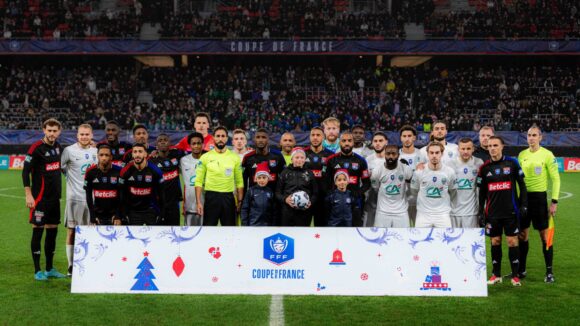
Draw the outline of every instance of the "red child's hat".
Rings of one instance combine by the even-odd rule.
[[[260,175],[264,175],[268,177],[269,180],[271,180],[271,176],[269,171],[268,162],[267,161],[257,164],[255,174],[255,179]]]

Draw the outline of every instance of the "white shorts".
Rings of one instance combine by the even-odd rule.
[[[460,216],[452,215],[451,214],[451,219],[452,227],[457,228],[477,228],[479,227],[477,215]]]
[[[374,227],[401,228],[409,228],[410,226],[408,212],[406,212],[399,214],[387,214],[380,212],[376,213]]]
[[[430,213],[426,214],[422,212],[418,211],[417,214],[415,226],[417,228],[429,228],[433,227],[438,228],[451,228],[451,220],[449,214],[436,214]]]
[[[66,204],[64,218],[65,216],[65,223],[66,227],[70,228],[74,228],[78,225],[90,225],[90,216],[88,206],[85,201],[67,200]]]

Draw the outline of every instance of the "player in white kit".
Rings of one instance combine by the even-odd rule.
[[[438,121],[433,124],[433,129],[431,133],[432,141],[434,141],[442,144],[444,148],[444,152],[441,161],[443,165],[447,165],[451,162],[458,157],[458,145],[453,143],[447,142],[446,137],[448,132],[446,123],[442,121]],[[423,147],[420,151],[421,151],[422,159],[426,163],[428,160],[427,148]]]
[[[374,152],[366,157],[369,173],[372,176],[373,171],[386,163],[384,153],[385,147],[388,143],[388,137],[382,132],[375,132],[372,138],[371,145],[374,151]],[[377,209],[377,192],[373,184],[373,180],[371,177],[371,188],[367,191],[365,203],[364,222],[363,226],[368,227],[374,226],[376,209]]]
[[[399,152],[400,159],[404,159],[411,168],[413,172],[415,171],[417,164],[421,162],[421,157],[420,150],[415,147],[415,143],[417,135],[417,132],[415,128],[409,125],[405,125],[399,129],[400,139],[402,146]],[[417,210],[416,205],[416,197],[409,187],[407,187],[407,191],[408,213],[410,222],[410,226],[414,226],[415,224]]]
[[[483,164],[482,160],[473,156],[474,146],[472,139],[468,138],[462,138],[459,142],[459,156],[450,166],[454,171],[456,175],[456,186],[457,190],[452,198],[451,222],[453,228],[474,228],[478,227],[478,219],[477,217],[479,204],[478,193],[478,189],[476,184],[476,180],[479,169]]]
[[[394,227],[401,228],[410,227],[410,223],[408,215],[408,205],[406,196],[406,192],[408,185],[413,175],[412,169],[404,162],[399,160],[399,151],[396,145],[387,145],[385,148],[385,159],[381,165],[376,168],[371,176],[371,184],[378,193],[377,207],[374,226],[379,227]]]
[[[202,153],[204,139],[202,133],[194,132],[187,136],[188,143],[191,149],[191,153],[182,157],[179,164],[181,174],[183,179],[184,189],[184,194],[183,209],[185,226],[202,226],[202,217],[198,214],[196,209],[197,207],[195,189],[196,170]]]
[[[455,183],[456,177],[454,171],[449,167],[442,164],[441,159],[444,154],[444,148],[442,144],[437,142],[431,142],[425,147],[427,151],[429,160],[428,164],[422,169],[417,169],[413,175],[411,183],[411,189],[417,193],[417,217],[415,227],[438,227],[440,228],[451,227],[451,221],[450,217],[451,207],[451,202],[450,198],[455,190]]]
[[[73,261],[74,243],[75,227],[78,225],[89,225],[90,221],[90,217],[84,187],[84,177],[87,170],[90,166],[97,163],[97,149],[91,146],[93,136],[92,127],[88,124],[82,124],[78,127],[77,138],[78,142],[65,148],[62,153],[61,160],[61,168],[66,177],[66,204],[64,216],[67,229],[66,251],[70,273]]]

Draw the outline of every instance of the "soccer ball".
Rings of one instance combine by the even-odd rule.
[[[309,195],[306,192],[302,191],[298,191],[292,194],[292,199],[297,208],[301,210],[305,210],[307,205],[310,201]]]

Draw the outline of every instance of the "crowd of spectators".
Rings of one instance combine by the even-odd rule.
[[[0,128],[9,129],[36,129],[41,121],[49,117],[55,117],[63,121],[65,128],[71,129],[84,122],[88,122],[97,128],[103,128],[107,120],[114,119],[121,121],[129,128],[132,124],[136,98],[136,74],[133,68],[129,66],[99,65],[65,66],[61,65],[32,65],[28,66],[2,65],[0,69],[0,103]]]
[[[335,1],[329,0],[314,1],[310,0],[268,0],[264,1],[238,1],[236,6],[223,6],[215,13],[209,16],[203,17],[196,11],[185,11],[176,15],[170,14],[166,15],[162,21],[162,36],[167,37],[182,37],[191,38],[202,37],[225,38],[277,38],[300,37],[347,38],[402,38],[404,34],[403,26],[404,18],[395,14],[390,14],[386,6],[380,6],[377,11],[371,13],[367,12],[355,13],[349,12],[338,7]]]
[[[488,0],[485,6],[475,11],[464,11],[458,12],[452,11],[434,13],[426,18],[425,27],[427,34],[432,37],[451,38],[461,39],[466,38],[488,38],[505,39],[540,38],[580,38],[580,1],[562,0]]]
[[[424,24],[427,37],[464,39],[469,38],[517,39],[528,38],[580,38],[580,0],[470,0],[469,11],[436,10],[434,0],[373,1],[359,8],[350,0],[252,0],[232,1],[224,0],[217,2],[215,10],[205,11],[187,1],[181,1],[176,11],[174,0],[117,0],[117,8],[101,9],[99,0],[42,1],[38,0],[0,0],[0,23],[3,38],[34,38],[57,39],[86,38],[137,38],[144,23],[160,24],[161,38],[308,38],[393,39],[405,39],[404,23]]]
[[[0,127],[15,129],[37,128],[37,124],[21,117],[42,117],[55,113],[48,108],[65,108],[61,115],[68,129],[86,121],[101,129],[109,118],[119,121],[128,130],[136,123],[143,123],[153,130],[186,130],[191,128],[193,113],[210,112],[214,125],[222,124],[230,128],[239,127],[249,131],[264,127],[273,131],[306,131],[319,124],[324,117],[337,116],[345,129],[361,123],[371,130],[394,130],[407,123],[428,132],[433,121],[444,120],[449,122],[451,130],[477,130],[482,124],[490,124],[499,130],[525,130],[534,122],[540,123],[548,132],[578,127],[577,105],[580,100],[580,68],[576,65],[482,66],[466,65],[444,65],[433,63],[414,68],[398,68],[361,66],[355,67],[308,65],[195,65],[171,68],[144,68],[137,72],[133,66],[87,66],[67,67],[47,66],[39,67],[17,66],[0,68],[0,87],[6,91],[1,96]],[[149,91],[153,96],[152,101],[137,102],[138,91]]]
[[[29,0],[0,0],[0,25],[2,29],[2,37],[8,39],[12,38],[61,39],[88,38],[133,38],[138,37],[141,28],[142,18],[139,1],[127,0],[126,10],[109,9],[103,10],[98,10],[100,1],[82,0],[51,1]]]

